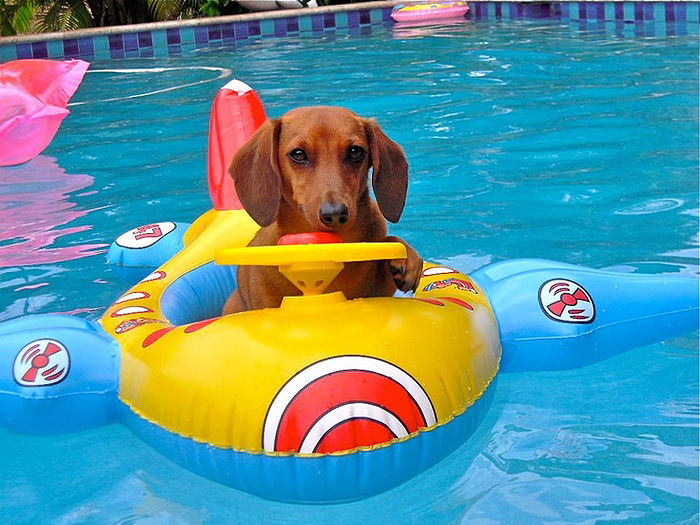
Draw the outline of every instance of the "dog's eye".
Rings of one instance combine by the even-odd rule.
[[[295,162],[298,163],[304,163],[308,161],[308,158],[305,151],[301,149],[298,148],[293,150],[287,155]]]
[[[350,161],[354,162],[358,162],[363,159],[365,155],[365,151],[362,147],[356,146],[351,146],[348,153],[348,157]]]

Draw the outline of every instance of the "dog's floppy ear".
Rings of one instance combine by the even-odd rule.
[[[250,216],[261,226],[267,226],[276,220],[279,209],[281,194],[281,178],[277,154],[280,126],[280,120],[267,120],[256,132],[251,139],[238,150],[233,159],[229,172],[233,178],[237,194],[243,206]]]
[[[376,199],[380,209],[385,218],[391,222],[398,222],[403,210],[406,198],[408,179],[408,163],[401,147],[387,136],[373,119],[366,119],[365,124],[366,133],[370,146],[371,163],[373,171],[372,183]]]

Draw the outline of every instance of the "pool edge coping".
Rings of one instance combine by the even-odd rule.
[[[191,27],[197,27],[240,22],[245,22],[318,15],[330,13],[392,8],[403,0],[373,0],[365,2],[308,8],[290,9],[280,9],[272,11],[254,12],[243,14],[157,22],[89,28],[72,31],[0,37],[0,46],[22,44],[43,41],[50,41],[72,39],[108,35],[134,33]]]

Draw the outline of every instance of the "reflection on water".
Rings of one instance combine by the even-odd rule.
[[[95,210],[79,210],[70,198],[70,194],[93,185],[93,177],[83,174],[68,174],[50,157],[40,156],[27,163],[16,167],[0,168],[0,253],[0,267],[7,267],[36,264],[56,263],[93,255],[100,252],[105,245],[99,244],[74,244],[54,246],[59,238],[90,229],[89,225],[65,227],[65,225]]]

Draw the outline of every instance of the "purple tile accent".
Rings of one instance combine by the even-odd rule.
[[[624,20],[624,12],[623,5],[621,2],[617,2],[614,4],[615,20]]]
[[[634,17],[635,21],[640,21],[644,19],[643,7],[642,3],[638,2],[634,2]]]
[[[287,35],[287,19],[274,19],[274,37],[283,37]]]
[[[48,46],[47,42],[35,42],[31,44],[32,52],[32,57],[36,59],[48,59]]]
[[[32,49],[31,44],[27,43],[28,44],[16,44],[16,54],[18,59],[32,59]]]
[[[510,3],[508,5],[508,11],[509,15],[508,15],[510,19],[514,19],[516,14],[515,5],[516,4]]]
[[[595,9],[596,19],[600,21],[606,20],[605,19],[605,5],[601,2],[597,2],[595,5]]]
[[[248,24],[245,22],[239,22],[234,24],[235,39],[244,39],[248,38],[249,34],[248,29]]]
[[[140,50],[140,57],[145,58],[150,58],[154,57],[154,52],[153,48],[144,48]]]
[[[291,32],[298,32],[299,30],[299,19],[297,18],[289,18],[287,19],[286,20],[286,29],[288,33]]]
[[[654,5],[651,3],[645,3],[643,6],[644,16],[644,20],[648,21],[652,21],[655,20],[654,13]],[[650,36],[656,36],[654,35],[647,35]]]
[[[502,4],[500,3],[496,3],[495,10],[495,18],[497,19],[501,19],[502,17]]]
[[[248,23],[248,30],[249,36],[259,36],[261,33],[260,21],[252,21]]]
[[[123,49],[117,49],[119,50],[114,49],[116,50],[110,50],[110,55],[111,59],[123,59],[124,57],[124,53]]]
[[[368,10],[360,10],[359,13],[360,24],[371,24],[371,20],[370,11]]]
[[[360,24],[360,16],[358,11],[352,11],[348,12],[348,26],[351,27],[358,27]]]
[[[383,9],[382,12],[382,18],[384,22],[392,22],[391,13],[391,9]]]
[[[216,40],[221,40],[222,38],[221,26],[219,25],[215,25],[213,26],[209,26],[208,29],[208,39],[209,41]]]
[[[196,47],[203,47],[207,46],[209,42],[208,33],[208,28],[201,26],[199,26],[194,28],[195,41]]]
[[[79,58],[80,53],[78,41],[77,39],[68,39],[63,41],[64,55],[67,58]]]
[[[667,23],[671,22],[675,22],[675,12],[674,5],[671,3],[666,3],[665,5],[665,9],[666,19]]]
[[[123,51],[124,47],[123,39],[121,34],[117,34],[115,35],[109,35],[108,38],[110,52],[117,51]]]
[[[139,48],[153,47],[152,34],[150,31],[138,32],[138,42]]]
[[[323,24],[324,28],[335,28],[336,24],[335,15],[332,13],[326,13],[324,16],[323,20]]]
[[[550,15],[550,5],[546,3],[535,2],[537,3],[527,3],[521,4],[522,15],[526,18],[532,18],[537,19],[548,18]]]
[[[132,33],[128,33],[123,35],[124,45],[124,49],[127,54],[134,51],[138,51],[139,48],[138,43],[138,36]]]
[[[578,19],[586,19],[586,4],[583,2],[579,2],[579,6]]]
[[[179,28],[172,28],[166,30],[167,43],[168,45],[177,44],[181,44],[181,36]]]
[[[182,49],[181,45],[171,44],[172,45],[168,45],[168,52],[169,56],[178,56],[182,54]]]
[[[222,37],[225,42],[228,41],[235,39],[235,34],[234,25],[233,23],[229,23],[227,24],[222,24],[221,28],[222,30]]]
[[[519,3],[521,2],[515,4],[515,17],[518,18],[523,18],[523,3]]]
[[[468,14],[470,17],[478,19],[482,17],[482,2],[476,2],[472,4],[472,8]]]

